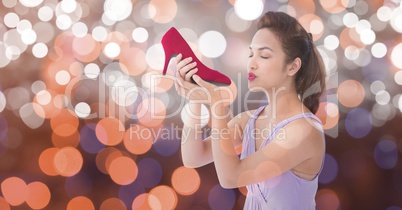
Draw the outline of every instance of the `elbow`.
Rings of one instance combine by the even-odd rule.
[[[227,189],[231,189],[236,188],[238,187],[236,181],[233,180],[229,178],[223,178],[218,176],[219,182],[222,188]]]

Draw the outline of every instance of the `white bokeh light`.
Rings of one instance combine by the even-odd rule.
[[[402,33],[402,8],[397,7],[399,8],[394,9],[391,15],[391,21],[390,19],[391,26],[394,30],[400,33]]]
[[[394,66],[395,65],[397,68],[402,69],[402,61],[401,57],[402,53],[402,43],[400,43],[394,47],[391,54],[391,60]]]
[[[113,58],[117,57],[120,53],[121,50],[119,45],[118,44],[114,42],[111,42],[107,44],[106,45],[104,49],[104,54],[109,57],[112,58]]]
[[[12,28],[16,27],[20,20],[19,16],[15,13],[12,12],[8,13],[4,16],[4,20],[3,20],[6,26],[10,28]]]
[[[133,29],[132,36],[133,40],[139,43],[142,43],[147,41],[149,36],[148,32],[145,28],[141,27],[140,27]]]
[[[351,28],[355,27],[357,24],[359,20],[357,15],[353,13],[346,13],[343,17],[343,23],[346,27]]]
[[[338,48],[339,44],[339,38],[334,35],[331,35],[327,36],[324,40],[324,45],[326,49],[331,50],[336,50],[334,49]]]
[[[84,37],[88,32],[88,30],[87,25],[81,22],[78,22],[73,25],[72,30],[73,34],[77,37]]]
[[[158,44],[152,45],[146,52],[146,61],[149,66],[153,69],[162,69],[164,64],[165,56],[162,45],[159,42]]]
[[[66,15],[61,15],[57,17],[56,21],[56,25],[59,29],[64,30],[68,29],[68,27],[69,29],[72,23],[72,21],[70,17]]]
[[[208,109],[204,104],[201,104],[201,112],[200,116],[197,116],[193,114],[190,108],[190,104],[188,102],[183,108],[181,112],[181,118],[184,124],[188,126],[193,126],[193,123],[190,123],[195,119],[199,119],[200,121],[200,128],[202,128],[206,126],[209,120],[210,116]]]
[[[91,109],[89,105],[88,104],[84,102],[81,102],[77,104],[74,109],[76,115],[80,118],[85,118],[89,116],[91,112]]]
[[[39,93],[41,91],[46,89],[46,85],[43,81],[39,80],[38,80],[34,82],[33,82],[31,86],[31,91],[35,94]]]
[[[42,0],[19,0],[21,4],[27,7],[35,7],[39,5],[44,1]]]
[[[399,98],[398,103],[398,107],[401,113],[402,111],[402,96],[400,97]]]
[[[36,94],[37,102],[42,105],[46,105],[50,103],[51,99],[51,95],[48,91],[44,90],[41,91]]]
[[[254,20],[258,18],[262,13],[264,8],[264,2],[261,0],[236,0],[234,5],[235,11],[235,12],[241,19],[246,20]]]
[[[367,29],[363,31],[360,34],[360,38],[363,43],[367,45],[371,45],[376,39],[376,34],[371,29]]]
[[[64,85],[68,84],[68,81],[69,83],[71,76],[70,78],[70,74],[67,71],[63,70],[56,72],[55,78],[56,82],[60,85]]]
[[[6,99],[3,93],[0,91],[0,113],[3,111],[6,105]]]
[[[104,4],[104,9],[105,13],[104,13],[110,20],[119,21],[126,19],[129,15],[130,16],[132,9],[132,4],[130,0],[106,0]]]
[[[33,55],[38,58],[42,58],[46,56],[48,53],[48,47],[43,43],[37,43],[33,46],[32,51]]]
[[[370,86],[370,89],[373,94],[376,94],[381,91],[385,90],[385,84],[381,81],[377,80],[373,82],[372,82]]]
[[[30,45],[34,43],[35,41],[36,43],[37,35],[35,31],[31,29],[26,29],[28,30],[24,30],[21,34],[21,38],[22,42],[28,45]]]
[[[63,12],[67,13],[71,13],[75,11],[77,7],[77,2],[74,0],[62,0],[60,3],[61,8]]]
[[[387,53],[387,46],[385,44],[381,43],[376,43],[372,46],[371,51],[372,55],[377,58],[381,58],[385,56]]]
[[[358,58],[360,53],[360,51],[357,47],[353,46],[349,46],[345,49],[344,53],[346,58],[350,60],[354,60]]]
[[[246,20],[241,19],[235,12],[233,8],[232,8],[227,11],[225,19],[227,25],[229,29],[235,32],[243,32],[250,28],[251,24],[251,22]]]
[[[402,85],[402,70],[400,71],[399,71],[394,75],[394,79],[395,81],[398,85]]]
[[[38,17],[40,20],[45,22],[51,20],[53,17],[53,12],[52,8],[51,8],[48,6],[45,6],[41,7],[38,11]]]
[[[94,40],[99,41],[101,42],[106,40],[108,32],[107,31],[104,27],[100,26],[95,27],[92,31],[92,38],[93,36]]]
[[[26,30],[32,29],[32,25],[30,21],[25,19],[22,20],[18,22],[20,23],[18,23],[16,28],[18,32],[18,33],[22,34],[22,32],[24,32]]]
[[[387,91],[383,90],[376,93],[375,98],[376,102],[381,105],[385,105],[389,103],[391,98],[389,93]]]
[[[133,104],[137,99],[139,95],[139,91],[138,88],[134,82],[126,79],[121,79],[116,81],[113,85],[111,89],[111,93],[112,99],[115,103],[121,106],[129,106]]]
[[[84,73],[88,78],[92,78],[93,79],[98,77],[100,72],[100,69],[98,65],[94,63],[91,63],[87,64],[84,68]]]
[[[371,23],[367,20],[363,20],[365,19],[358,21],[356,25],[356,32],[359,34],[363,33],[364,31],[372,29],[371,28]]]
[[[378,19],[384,22],[389,21],[391,17],[392,11],[389,7],[385,6],[380,7],[377,11],[377,15]]]
[[[19,113],[22,120],[29,128],[34,129],[38,128],[39,127],[44,123],[45,119],[42,117],[40,117],[45,115],[45,113],[42,107],[39,105],[35,103],[26,103],[28,104],[24,104],[19,110]]]
[[[215,58],[220,56],[225,52],[227,43],[225,37],[220,33],[216,31],[207,31],[200,36],[198,43],[199,48],[201,53],[205,56],[211,58]]]

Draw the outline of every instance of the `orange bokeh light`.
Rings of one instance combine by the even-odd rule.
[[[42,152],[39,157],[39,166],[42,171],[43,172],[47,175],[51,176],[55,176],[59,174],[58,173],[54,166],[54,158],[56,154],[59,150],[58,148],[49,148],[43,151]]]
[[[127,209],[125,205],[120,199],[116,198],[110,198],[102,202],[101,206],[100,206],[99,210],[125,210]]]
[[[162,24],[171,22],[175,17],[176,17],[178,8],[175,0],[151,0],[149,4],[148,10],[150,14],[154,14],[155,15],[151,18],[157,23],[161,23]]]
[[[51,127],[54,132],[55,133],[60,136],[64,137],[73,135],[76,132],[79,125],[79,121],[77,117],[74,112],[68,109],[62,109],[59,113],[59,114],[54,117],[53,116],[50,120]]]
[[[300,23],[306,30],[308,32],[312,33],[313,37],[313,40],[317,40],[321,37],[324,32],[324,24],[321,18],[318,16],[314,14],[307,14],[302,16],[298,19]]]
[[[360,36],[357,32],[355,28],[347,28],[345,27],[342,31],[339,37],[340,45],[343,48],[341,49],[345,49],[350,46],[354,46],[360,49],[363,49],[367,46],[361,41]]]
[[[42,94],[36,95],[35,96],[32,103],[37,104],[41,107],[35,106],[33,106],[35,112],[39,117],[47,119],[57,116],[59,114],[60,110],[57,106],[53,101],[57,94],[54,90],[49,89],[45,90],[50,94],[50,102],[46,104],[42,104],[38,102],[45,100],[42,98],[40,98],[44,96]]]
[[[338,124],[340,116],[339,111],[339,110],[336,104],[328,102],[321,102],[319,105],[319,107],[315,115],[320,119],[323,124],[323,128],[327,130],[328,129],[330,129],[334,127]]]
[[[176,192],[170,187],[165,185],[161,185],[154,188],[149,192],[150,195],[154,195],[148,197],[148,202],[152,209],[171,210],[175,209],[177,205],[178,200]]]
[[[108,147],[101,150],[101,151],[97,153],[96,158],[96,163],[97,167],[101,172],[105,174],[109,174],[108,169],[110,165],[110,164],[115,158],[123,156],[122,155],[122,153],[117,149],[113,147]]]
[[[73,53],[75,58],[83,62],[89,62],[93,61],[99,57],[101,50],[101,48],[99,42],[95,41],[91,35],[87,34],[85,36],[81,37],[74,37],[74,39],[72,43]]]
[[[20,205],[25,202],[28,195],[28,189],[26,184],[25,181],[20,178],[16,177],[10,177],[6,179],[1,183],[1,190],[4,197],[10,205],[15,206],[16,206]]]
[[[166,107],[164,103],[159,99],[155,98],[148,98],[140,102],[137,108],[137,116],[140,123],[148,127],[156,127],[162,124],[166,116]]]
[[[173,187],[176,192],[182,195],[190,195],[194,193],[199,189],[201,181],[200,177],[198,173],[195,169],[189,168],[187,168],[183,166],[182,166],[178,168],[173,172],[171,180],[172,184]]]
[[[149,203],[149,200],[158,200],[154,197],[156,196],[151,195],[148,193],[144,193],[139,195],[133,200],[132,206],[132,210],[152,210],[152,209]],[[157,209],[159,208],[155,208],[153,209]]]
[[[76,148],[70,147],[65,147],[61,149],[55,154],[54,161],[54,165],[56,170],[57,170],[60,175],[68,177],[72,176],[76,174],[81,170],[83,163],[83,158],[81,154]]]
[[[349,4],[349,0],[320,0],[320,3],[325,10],[330,13],[335,14],[341,13],[341,12],[345,10],[347,5]]]
[[[79,143],[80,139],[80,135],[78,131],[77,131],[72,134],[73,135],[67,136],[61,136],[53,132],[52,135],[52,142],[54,146],[54,147],[61,148],[70,146],[71,147],[77,147]]]
[[[138,168],[134,160],[128,157],[123,156],[117,158],[112,161],[108,169],[111,179],[116,183],[120,185],[126,185],[130,184],[137,178],[138,172]]]
[[[132,153],[137,155],[146,153],[152,146],[154,139],[153,135],[152,130],[143,126],[139,125],[132,125],[126,132],[124,136],[124,145],[128,151]]]
[[[51,197],[51,194],[49,189],[44,183],[40,182],[33,182],[27,185],[28,189],[28,196],[26,200],[27,204],[33,209],[42,209],[48,205]]]
[[[93,203],[89,198],[82,196],[78,196],[80,197],[76,197],[70,200],[67,206],[66,210],[95,210],[95,208]]]
[[[322,189],[318,191],[316,197],[317,209],[324,209],[335,210],[339,208],[340,202],[338,195],[332,190],[328,189]]]
[[[307,14],[314,14],[315,12],[315,4],[313,0],[289,0],[288,6],[295,8],[296,12],[296,17],[300,17]]]
[[[113,146],[118,144],[122,141],[125,131],[123,123],[119,120],[115,118],[109,118],[111,117],[107,118],[104,118],[100,120],[96,126],[95,130],[96,134],[97,137],[102,144],[109,146]]]
[[[363,101],[365,97],[365,90],[362,84],[359,82],[355,80],[346,80],[339,85],[337,92],[339,102],[343,105],[347,107],[355,107],[361,104]]]
[[[124,65],[122,69],[128,71],[125,73],[132,76],[136,76],[140,75],[146,71],[147,65],[144,51],[141,50],[137,48],[128,48],[123,50],[121,53],[119,63]]]
[[[5,198],[0,196],[0,209],[3,210],[11,210],[10,206]]]

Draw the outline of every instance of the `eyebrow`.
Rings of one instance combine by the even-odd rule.
[[[264,46],[265,47],[261,47],[256,50],[262,51],[263,50],[271,50],[269,51],[274,52],[271,48]],[[249,49],[251,50],[252,48],[250,45]]]

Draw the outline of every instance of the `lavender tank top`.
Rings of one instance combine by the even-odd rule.
[[[269,210],[273,209],[290,210],[308,210],[315,209],[315,197],[318,186],[318,175],[311,181],[299,177],[289,170],[274,178],[259,183],[253,184],[247,186],[248,191],[244,207],[244,210]],[[241,160],[255,152],[255,141],[253,133],[256,119],[265,106],[260,106],[250,118],[246,126],[242,144],[242,152],[240,158]],[[304,114],[300,114],[284,120],[274,127],[267,139],[262,142],[261,148],[268,144],[275,136],[278,130],[294,120],[302,118],[309,118],[317,122],[321,125],[321,121],[316,116],[311,113]],[[322,165],[320,171],[322,170]]]

